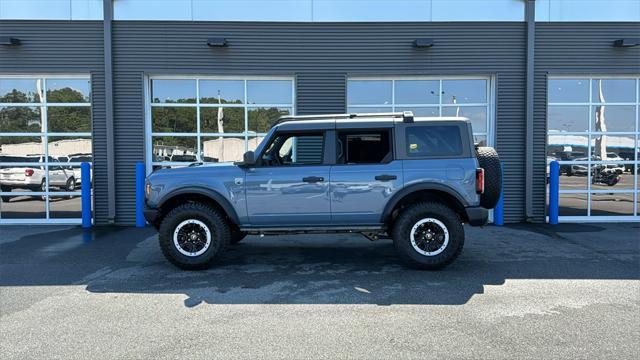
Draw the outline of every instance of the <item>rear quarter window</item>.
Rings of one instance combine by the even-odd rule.
[[[460,131],[460,127],[456,125],[431,125],[429,126],[416,126],[406,128],[405,135],[406,153],[408,157],[451,157],[463,155],[463,146]]]

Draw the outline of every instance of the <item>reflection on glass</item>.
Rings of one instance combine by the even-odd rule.
[[[608,194],[600,193],[593,193],[591,196],[591,216],[608,216],[612,215],[617,216],[628,216],[633,215],[633,202],[634,200],[633,193],[612,193]]]
[[[10,196],[2,195],[0,198],[0,217],[3,219],[42,219],[46,217],[45,208],[45,202],[41,196]]]
[[[589,80],[585,79],[550,79],[548,82],[548,101],[551,103],[585,103],[589,102]]]
[[[41,132],[41,112],[39,107],[0,107],[0,132]]]
[[[427,117],[435,117],[439,116],[439,108],[437,107],[396,107],[395,110],[397,112],[409,111],[413,112],[414,116]]]
[[[64,162],[92,162],[92,139],[89,137],[67,136],[63,137],[51,136],[48,139],[48,152],[50,156]]]
[[[240,80],[200,80],[199,82],[200,90],[199,88],[200,103],[240,104],[244,102],[244,81]]]
[[[348,107],[347,112],[350,113],[388,113],[392,112],[392,107]]]
[[[54,106],[54,107],[47,107],[47,114],[48,130],[51,132],[91,132],[91,108],[87,106],[79,107]]]
[[[293,104],[292,95],[292,82],[288,80],[249,80],[247,83],[247,102],[250,104]]]
[[[200,126],[201,132],[210,133],[243,133],[245,128],[244,113],[244,108],[214,108],[204,107],[200,109]]]
[[[201,137],[201,161],[209,162],[241,161],[245,150],[245,142],[244,137]]]
[[[487,80],[442,80],[442,103],[445,104],[481,103],[487,103]]]
[[[589,106],[552,106],[554,105],[548,107],[548,112],[547,116],[548,122],[548,132],[584,132],[588,131],[589,123]]]
[[[52,195],[49,199],[49,218],[81,218],[81,196],[58,196]]]
[[[465,117],[469,119],[472,124],[472,128],[474,132],[487,132],[487,110],[486,106],[448,106],[442,108],[442,116],[448,116]]]
[[[247,151],[255,151],[258,145],[263,141],[264,137],[258,136],[256,137],[249,137],[248,140],[247,144],[248,146]]]
[[[151,98],[153,103],[196,103],[196,80],[180,79],[155,79],[151,81]]]
[[[573,166],[580,166],[581,171],[575,168],[573,172],[561,171],[564,169],[561,168],[559,179],[560,190],[587,190],[588,186],[587,165],[579,165],[573,164],[571,165],[567,165],[568,167]]]
[[[65,162],[61,162],[55,157],[55,161],[50,163],[48,170],[49,192],[63,191],[68,192],[80,191],[80,187],[78,181],[75,177],[75,172],[73,168]]]
[[[268,132],[268,131],[278,119],[279,117],[291,114],[291,109],[287,108],[270,108],[250,108],[248,111],[248,132],[264,133]]]
[[[586,216],[587,212],[588,194],[584,193],[585,194],[559,194],[559,216]]]
[[[439,80],[397,80],[395,83],[395,104],[439,104]]]
[[[634,103],[636,98],[636,88],[635,79],[594,79],[592,82],[592,101],[598,103],[622,103],[626,102],[630,103]]]
[[[13,160],[21,160],[22,164],[0,166],[0,191],[4,192],[21,191],[27,191],[42,192],[46,191],[45,176],[46,173],[44,164],[37,162],[43,158],[39,157],[29,157],[27,158],[19,158]],[[30,160],[30,162],[24,163],[24,160]]]
[[[0,78],[0,103],[38,103],[42,101],[42,94],[43,88],[41,79],[26,79],[4,78]]]
[[[6,136],[4,137],[0,137],[0,162],[35,162],[43,160],[39,158],[44,154],[43,139],[42,137],[24,137],[20,136],[10,137]]]
[[[591,135],[591,154],[593,158],[599,160],[618,161],[622,161],[625,159],[619,155],[623,154],[633,153],[635,140],[634,135]]]
[[[635,106],[620,106],[604,105],[602,106],[594,106],[592,116],[593,120],[592,125],[592,131],[597,132],[635,132]]]
[[[591,165],[591,189],[606,189],[608,190],[613,189],[617,190],[624,189],[634,189],[634,180],[633,175],[626,173],[625,165],[618,163],[599,163]]]
[[[486,135],[478,135],[474,134],[474,144],[476,144],[479,146],[487,146],[487,139]]]
[[[193,162],[197,161],[197,154],[196,137],[184,137],[167,136],[163,137],[152,137],[153,157],[153,162]]]
[[[347,86],[347,103],[350,105],[379,105],[392,104],[392,80],[349,80]]]
[[[196,132],[196,107],[152,107],[152,132],[176,132],[181,133]]]
[[[90,102],[90,83],[89,79],[58,79],[54,78],[52,79],[47,79],[46,86],[47,84],[47,103],[81,103]]]

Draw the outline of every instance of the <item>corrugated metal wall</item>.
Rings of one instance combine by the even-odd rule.
[[[304,114],[345,111],[345,78],[350,75],[459,75],[464,74],[497,75],[497,146],[505,161],[506,175],[505,218],[509,221],[521,221],[524,215],[524,109],[525,23],[245,23],[120,21],[114,23],[113,41],[114,61],[114,113],[115,117],[117,189],[117,223],[134,223],[134,162],[144,160],[144,115],[143,74],[264,75],[292,75],[297,79],[297,113]],[[428,49],[418,49],[411,46],[415,38],[435,38],[435,46]],[[227,48],[209,48],[206,44],[207,37],[225,37],[228,41]]]
[[[544,220],[546,204],[546,137],[547,125],[546,121],[547,79],[547,75],[575,75],[640,74],[640,47],[624,48],[618,48],[611,46],[614,40],[624,38],[640,38],[640,24],[636,23],[536,23],[536,30],[535,71],[534,144],[534,212],[537,220]]]
[[[53,74],[62,73],[91,75],[92,87],[92,113],[94,160],[95,214],[98,223],[106,223],[107,211],[106,160],[104,81],[103,46],[103,24],[99,21],[17,21],[1,20],[0,25],[0,35],[16,37],[22,41],[20,46],[0,46],[0,73],[25,74]]]

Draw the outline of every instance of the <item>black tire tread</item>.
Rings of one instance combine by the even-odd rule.
[[[231,236],[230,228],[224,216],[209,205],[197,202],[191,202],[182,204],[174,208],[163,218],[159,228],[159,242],[163,255],[173,264],[181,269],[190,270],[201,270],[210,268],[220,257],[224,252],[229,244]],[[187,257],[179,253],[173,244],[172,234],[177,222],[185,219],[189,217],[195,217],[207,223],[216,238],[216,244],[214,244],[203,254],[194,258]],[[217,244],[217,249],[212,247]]]
[[[502,189],[502,171],[499,156],[495,149],[491,147],[478,147],[476,150],[476,154],[478,161],[480,167],[484,169],[485,180],[484,187],[484,193],[481,194],[480,205],[487,209],[491,209],[495,207],[499,200]]]
[[[438,202],[419,202],[406,208],[401,211],[393,226],[392,235],[395,249],[401,261],[410,268],[426,270],[438,270],[444,268],[455,260],[461,254],[464,244],[464,230],[461,219],[455,211],[445,204]],[[442,253],[432,257],[425,256],[418,253],[412,247],[409,235],[409,231],[418,220],[427,216],[436,218],[443,222],[447,227],[450,235],[450,244]]]

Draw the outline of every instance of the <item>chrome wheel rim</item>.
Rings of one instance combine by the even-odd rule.
[[[435,256],[443,252],[446,248],[449,242],[449,233],[447,227],[440,220],[433,218],[424,218],[420,220],[412,227],[410,235],[411,243],[415,251],[425,256]]]
[[[175,229],[173,235],[173,239],[174,245],[179,252],[185,256],[194,257],[198,256],[207,251],[211,244],[211,233],[207,225],[202,222],[202,221],[194,219],[189,219],[180,223]]]

